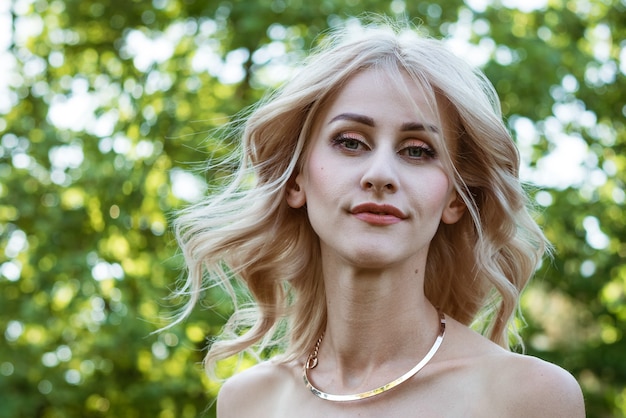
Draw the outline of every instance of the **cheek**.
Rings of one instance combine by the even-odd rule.
[[[450,196],[454,191],[448,178],[442,170],[436,170],[422,177],[421,181],[413,187],[416,189],[416,194],[422,202],[429,202],[429,206],[434,209],[444,208],[447,204]]]
[[[331,196],[334,195],[339,182],[340,176],[333,167],[335,167],[326,156],[314,151],[309,156],[305,170],[305,188],[307,195],[307,200],[317,197]]]
[[[309,166],[307,170],[306,183],[305,189],[309,206],[312,204],[320,204],[319,200],[332,197],[335,193],[334,189],[336,186],[336,177],[328,167],[327,165],[321,164],[320,165],[312,163]]]

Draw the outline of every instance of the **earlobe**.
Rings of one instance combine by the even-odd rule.
[[[300,175],[298,175],[294,178],[290,179],[287,185],[286,194],[286,200],[288,204],[291,208],[297,209],[303,207],[306,202],[306,196],[304,191],[300,185]]]
[[[444,210],[442,214],[442,222],[446,224],[453,224],[459,221],[465,212],[466,206],[462,199],[458,195],[455,191],[450,200]]]

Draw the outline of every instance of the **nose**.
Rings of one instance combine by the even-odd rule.
[[[365,190],[372,191],[378,193],[393,193],[397,191],[398,185],[398,179],[394,164],[395,154],[392,150],[388,151],[382,149],[371,152],[370,156],[365,163],[365,170],[361,179],[361,187]]]

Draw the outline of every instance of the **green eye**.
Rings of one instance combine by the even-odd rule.
[[[420,147],[411,147],[407,149],[407,156],[412,157],[418,158],[423,156],[424,154],[424,148]]]
[[[435,151],[428,147],[423,145],[418,146],[408,146],[400,150],[399,154],[408,158],[418,160],[435,158],[436,156]]]
[[[362,136],[352,132],[347,132],[340,134],[331,141],[337,147],[346,151],[352,152],[359,151],[367,147]]]

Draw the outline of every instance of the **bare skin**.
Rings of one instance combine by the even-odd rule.
[[[265,363],[254,367],[230,379],[223,387],[218,400],[218,414],[221,418],[238,417],[409,417],[492,417],[496,418],[533,417],[575,418],[585,416],[582,394],[577,383],[570,374],[558,367],[535,358],[509,353],[458,323],[448,320],[448,329],[444,344],[433,360],[417,375],[397,388],[369,399],[344,403],[334,403],[317,398],[307,390],[302,381],[302,365]]]
[[[419,127],[436,125],[436,111],[419,98],[423,96],[414,85],[411,91],[412,103],[394,90],[394,85],[373,69],[355,76],[321,113],[313,131],[311,148],[305,166],[288,192],[287,201],[292,208],[306,205],[310,221],[320,239],[323,275],[327,298],[327,327],[319,352],[319,364],[308,375],[320,390],[335,394],[359,393],[386,384],[409,370],[425,356],[435,340],[439,327],[437,311],[424,295],[424,274],[429,245],[440,223],[454,224],[464,213],[440,161],[423,150],[434,146]],[[418,374],[399,386],[369,399],[339,403],[318,398],[305,387],[302,377],[303,358],[288,364],[265,362],[233,377],[225,383],[218,398],[219,418],[242,417],[523,417],[584,418],[584,405],[580,388],[572,376],[561,368],[538,359],[511,353],[449,317],[444,342],[435,356]]]

